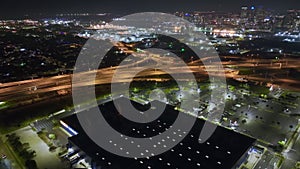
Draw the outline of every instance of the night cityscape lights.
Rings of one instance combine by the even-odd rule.
[[[300,169],[300,3],[295,1],[239,2],[232,0],[221,2],[183,2],[176,1],[153,2],[129,0],[122,2],[61,2],[55,0],[51,2],[22,2],[15,4],[7,1],[0,10],[0,169],[169,169]],[[111,139],[112,133],[101,133],[98,140],[90,136],[88,131],[101,131],[108,124],[119,134]],[[108,123],[96,124],[94,120],[101,117],[91,113],[97,109]],[[192,124],[183,123],[177,124],[177,118],[194,121],[193,126],[188,131],[185,127]],[[210,137],[203,136],[202,129],[208,128],[213,131]],[[160,17],[152,17],[148,11],[158,11]],[[143,138],[154,144],[144,145]],[[75,94],[82,99],[80,103],[76,102]],[[101,53],[104,53],[101,62],[97,63]],[[106,147],[100,147],[97,141],[102,142]],[[157,118],[149,122],[154,113]],[[165,150],[160,154],[152,150]],[[134,17],[136,13],[144,17]],[[190,79],[188,75],[192,75],[195,81]],[[79,119],[84,116],[92,118]],[[128,91],[123,90],[128,86]]]

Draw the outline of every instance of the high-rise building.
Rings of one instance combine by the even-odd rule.
[[[241,9],[241,13],[240,17],[243,18],[247,18],[248,16],[248,7],[246,6],[242,6]]]

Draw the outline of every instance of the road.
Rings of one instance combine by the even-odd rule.
[[[81,77],[75,83],[73,80],[73,84],[76,87],[92,85],[110,84],[115,71],[118,70],[118,75],[119,79],[114,82],[130,82],[133,71],[141,70],[140,65],[147,64],[153,64],[156,69],[146,71],[142,72],[135,77],[135,80],[148,80],[161,81],[168,80],[168,78],[157,78],[157,75],[164,75],[168,72],[158,70],[166,68],[164,66],[172,63],[172,67],[167,68],[175,75],[181,75],[182,79],[180,80],[189,80],[184,78],[185,74],[193,72],[196,75],[203,77],[207,76],[208,71],[212,76],[219,76],[219,69],[214,61],[207,65],[200,64],[206,59],[210,61],[211,57],[202,58],[202,60],[195,60],[187,64],[188,66],[178,64],[175,59],[168,57],[160,57],[145,52],[143,53],[135,53],[134,56],[136,60],[126,63],[126,65],[99,69],[80,73],[75,75],[77,77]],[[237,67],[237,69],[225,69],[225,74],[227,78],[241,79],[261,83],[272,83],[279,84],[281,88],[285,88],[300,91],[299,84],[300,80],[295,79],[287,76],[286,70],[293,68],[298,70],[300,63],[299,59],[287,58],[283,59],[280,61],[274,61],[270,59],[258,59],[244,58],[231,56],[229,57],[223,57],[228,60],[222,62],[224,67]],[[43,99],[47,99],[47,96],[50,95],[70,92],[72,86],[72,75],[67,74],[51,77],[27,80],[0,84],[0,101],[18,103],[22,105]],[[239,69],[246,69],[253,70],[253,72],[250,71],[248,75],[244,75],[238,74]],[[96,73],[96,79],[91,81],[90,79]],[[269,72],[267,75],[261,72]]]

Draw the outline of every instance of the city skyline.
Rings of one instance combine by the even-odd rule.
[[[44,1],[31,0],[20,2],[13,0],[0,7],[0,169],[141,169],[234,169],[300,169],[300,71],[300,17],[299,0],[291,0],[272,2],[265,0],[229,0],[193,1],[167,0],[139,1],[135,0],[119,1],[114,0],[108,1],[48,0]]]
[[[31,0],[29,1],[23,1],[19,2],[15,1],[7,1],[1,5],[0,10],[0,14],[1,18],[6,19],[16,19],[25,17],[29,15],[29,17],[35,17],[41,15],[53,15],[61,13],[100,13],[105,12],[119,14],[127,14],[139,12],[164,12],[187,11],[212,11],[235,12],[239,12],[241,7],[245,5],[250,6],[254,6],[257,8],[263,8],[276,11],[281,12],[285,11],[289,9],[296,9],[300,5],[298,1],[294,0],[289,0],[278,2],[272,2],[265,0],[261,1],[255,0],[228,0],[230,1],[213,0],[208,2],[200,1],[195,1],[189,2],[177,0],[171,2],[170,0],[164,1],[162,2],[157,0],[147,1],[142,3],[136,0],[123,1],[119,1],[115,0],[102,2],[94,0],[91,0],[82,2],[77,0],[75,1],[61,1],[55,0],[51,1],[47,0],[40,3],[36,0]]]

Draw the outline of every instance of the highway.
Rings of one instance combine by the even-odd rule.
[[[176,60],[169,57],[161,57],[145,52],[132,54],[136,60],[126,63],[125,65],[105,68],[80,73],[75,75],[77,77],[77,81],[72,83],[72,74],[61,75],[50,77],[5,83],[0,83],[0,102],[29,103],[30,100],[42,98],[50,94],[63,94],[70,93],[72,86],[77,87],[92,85],[110,84],[115,73],[118,69],[118,78],[114,83],[125,82],[130,82],[132,74],[135,71],[141,70],[141,66],[146,65],[152,65],[154,69],[141,72],[134,79],[144,81],[142,80],[164,81],[169,79],[167,77],[159,78],[158,75],[163,75],[168,74],[163,69],[171,63],[172,67],[167,67],[171,72],[171,74],[182,75],[180,80],[190,80],[185,78],[185,74],[189,73],[193,73],[202,77],[207,77],[208,71],[211,76],[222,76],[216,62],[210,62],[204,66],[202,63],[205,59],[210,60],[210,57],[202,58],[202,60],[194,60],[187,64],[188,66],[177,63]],[[274,83],[280,85],[281,88],[291,89],[296,91],[300,91],[299,85],[300,81],[299,79],[289,77],[287,70],[292,69],[299,70],[300,60],[295,58],[284,58],[280,60],[262,59],[255,59],[236,56],[225,57],[227,60],[222,62],[222,63],[225,68],[225,74],[227,78],[242,79],[259,83]],[[238,74],[240,69],[248,69],[249,73],[245,75]],[[90,79],[96,74],[96,78],[93,80]]]

